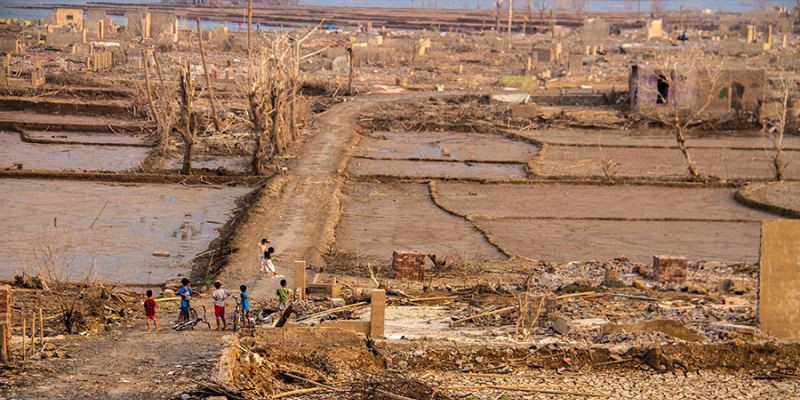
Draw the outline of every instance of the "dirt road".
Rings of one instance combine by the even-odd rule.
[[[176,332],[170,328],[176,313],[163,311],[160,315],[161,333],[146,333],[143,319],[139,319],[129,325],[99,336],[86,337],[73,335],[58,343],[57,348],[64,350],[66,358],[49,361],[26,361],[12,374],[0,375],[0,399],[139,399],[144,400],[174,398],[197,387],[196,381],[209,381],[218,362],[223,342],[222,337],[231,332],[218,332],[199,325],[192,331]],[[195,309],[204,304],[209,307],[210,303],[204,299],[194,304]]]
[[[276,253],[273,259],[279,274],[285,277],[291,286],[294,260],[304,260],[311,263],[317,262],[322,254],[333,240],[333,231],[339,211],[345,169],[350,159],[353,147],[358,139],[355,129],[355,119],[359,113],[372,99],[364,100],[358,99],[334,106],[317,120],[316,126],[320,131],[306,141],[284,175],[274,179],[266,193],[254,206],[245,225],[239,231],[232,245],[239,250],[230,256],[229,263],[221,277],[229,288],[237,288],[242,283],[247,284],[251,295],[254,299],[266,299],[273,295],[279,280],[266,275],[259,276],[257,258],[258,241],[262,238],[270,238]]]

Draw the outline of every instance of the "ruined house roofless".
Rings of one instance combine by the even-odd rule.
[[[756,112],[764,96],[766,84],[766,72],[762,69],[744,67],[733,67],[715,70],[711,68],[698,68],[687,72],[660,69],[652,66],[632,65],[629,77],[629,86],[632,109],[638,111],[648,111],[672,102],[681,107],[700,107],[709,102],[706,108],[708,114],[725,114],[731,111],[744,112]]]

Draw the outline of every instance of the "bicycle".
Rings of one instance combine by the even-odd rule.
[[[175,325],[173,329],[177,331],[182,331],[188,329],[186,328],[193,330],[196,325],[201,322],[205,323],[210,331],[211,325],[206,319],[206,309],[203,305],[203,317],[199,318],[195,309],[191,307],[189,311],[190,317],[188,320]]]

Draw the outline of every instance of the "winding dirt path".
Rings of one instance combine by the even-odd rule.
[[[373,106],[376,101],[387,101],[391,97],[370,97],[348,101],[334,106],[315,121],[320,131],[307,139],[294,160],[289,164],[287,173],[272,180],[265,193],[251,209],[247,223],[242,226],[233,242],[233,247],[238,249],[230,258],[221,278],[229,288],[236,288],[243,283],[248,285],[248,289],[253,299],[269,299],[274,293],[280,279],[259,274],[257,261],[258,243],[261,238],[269,238],[276,251],[273,260],[279,275],[286,278],[291,286],[294,261],[299,259],[316,264],[334,238],[334,228],[339,216],[341,191],[344,184],[344,172],[359,137],[356,133],[356,118],[366,106]]]

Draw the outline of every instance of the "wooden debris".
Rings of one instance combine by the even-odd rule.
[[[516,305],[506,307],[492,311],[482,313],[478,314],[451,322],[451,326],[454,326],[458,324],[478,318],[495,315],[505,313],[517,309]]]
[[[454,386],[447,386],[441,389],[452,391],[485,390],[499,390],[523,392],[550,394],[575,396],[592,397],[609,397],[609,395],[604,393],[594,392],[569,391],[552,389],[526,385],[497,385],[492,384],[488,385],[476,385]]]

